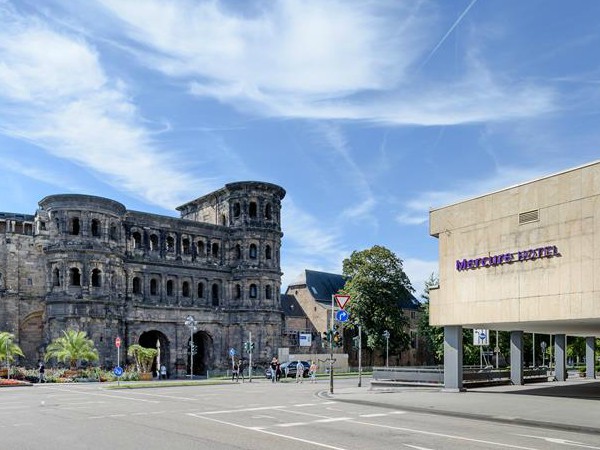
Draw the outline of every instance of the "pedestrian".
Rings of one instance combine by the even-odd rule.
[[[281,364],[278,360],[276,364],[276,381],[280,381],[282,374]]]
[[[300,382],[301,383],[303,382],[304,366],[300,360],[298,360],[296,366],[296,383]]]
[[[38,365],[38,369],[39,377],[38,382],[41,383],[45,382],[45,367],[43,362],[41,361],[39,361]]]
[[[316,383],[316,375],[318,368],[317,364],[313,361],[311,361],[311,364],[309,370],[310,382],[312,383]]]
[[[277,368],[278,362],[276,357],[273,357],[271,363],[270,362],[271,376],[271,380],[274,384],[277,380]]]
[[[238,365],[237,369],[238,373],[238,380],[240,375],[241,375],[242,380],[243,384],[245,382],[244,373],[244,366],[243,359],[241,359],[238,361]]]
[[[239,380],[238,366],[238,362],[235,362],[234,360],[232,367],[232,381],[236,380],[234,381],[238,382]]]
[[[167,380],[167,370],[165,365],[163,363],[160,367],[160,378],[163,379]]]

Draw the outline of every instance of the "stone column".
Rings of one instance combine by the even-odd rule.
[[[586,378],[592,379],[596,379],[595,371],[596,349],[595,340],[595,336],[586,337]]]
[[[513,385],[524,385],[523,370],[523,331],[511,331],[510,338],[510,351],[511,373],[511,381]]]
[[[555,336],[555,377],[556,381],[566,381],[566,335],[560,334]]]
[[[444,326],[444,391],[449,392],[459,392],[463,390],[463,357],[462,326]]]

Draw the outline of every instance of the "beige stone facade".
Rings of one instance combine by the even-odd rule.
[[[280,186],[259,182],[229,183],[223,188],[179,207],[181,219],[128,210],[121,204],[110,199],[78,194],[52,195],[41,200],[35,215],[0,213],[0,330],[14,333],[26,356],[23,363],[33,365],[42,355],[47,344],[67,328],[86,331],[94,341],[101,355],[100,365],[110,366],[116,363],[115,336],[123,338],[123,350],[134,343],[161,348],[161,361],[167,365],[170,373],[180,375],[189,370],[190,331],[183,323],[192,314],[199,324],[193,338],[199,352],[194,357],[194,373],[201,374],[228,366],[228,348],[235,348],[239,353],[250,331],[255,345],[254,361],[269,360],[281,343],[283,319],[279,296],[281,281],[280,256],[281,232],[280,209],[285,192]]]
[[[430,234],[439,240],[439,288],[431,291],[430,320],[432,325],[443,326],[459,325],[464,327],[587,336],[600,335],[600,161],[431,211],[430,216]]]

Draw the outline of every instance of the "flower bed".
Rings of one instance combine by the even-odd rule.
[[[11,379],[0,379],[0,387],[19,386],[29,386],[33,385],[31,383],[19,380]]]

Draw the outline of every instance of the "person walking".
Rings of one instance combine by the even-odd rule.
[[[303,382],[304,366],[300,360],[299,359],[296,365],[296,383],[300,382],[301,383]]]
[[[233,362],[232,369],[232,380],[230,381],[234,381],[239,382],[239,374],[238,370],[239,364],[238,362]]]
[[[160,378],[166,380],[167,378],[167,370],[165,365],[163,363],[160,367]]]
[[[41,383],[45,382],[45,367],[43,362],[41,360],[38,365],[38,375],[39,377],[38,382]]]
[[[277,380],[277,374],[278,362],[276,357],[273,357],[273,358],[270,364],[271,372],[271,379],[274,384]]]
[[[238,381],[240,376],[241,376],[243,384],[245,382],[244,371],[244,363],[243,359],[240,359],[238,362],[237,373],[238,371]]]
[[[311,364],[309,370],[310,382],[312,383],[316,383],[316,375],[318,368],[315,362],[311,360]]]

